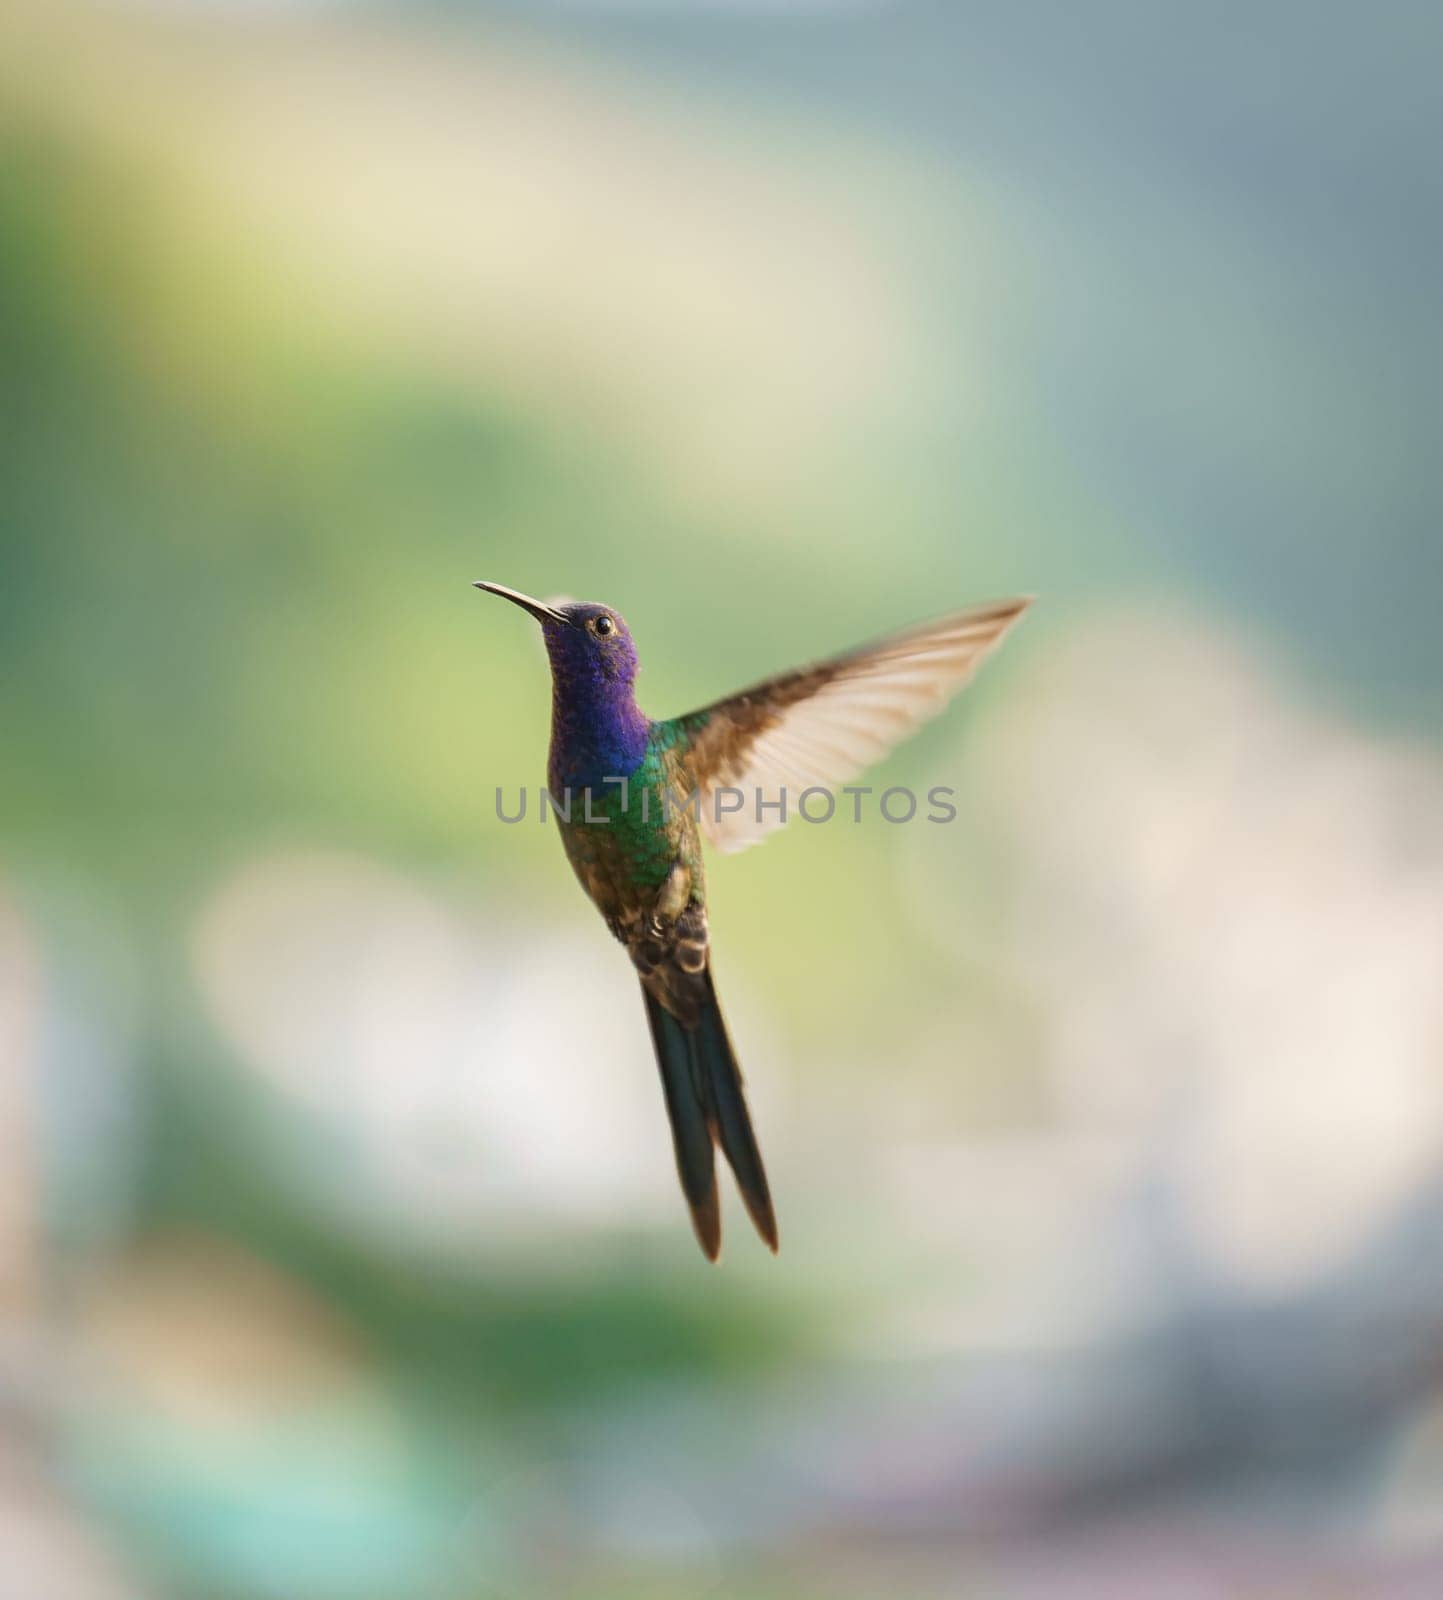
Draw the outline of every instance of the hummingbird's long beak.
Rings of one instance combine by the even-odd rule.
[[[499,596],[521,607],[540,621],[569,624],[570,620],[564,613],[520,592],[505,586],[485,581],[475,581],[473,587]]]

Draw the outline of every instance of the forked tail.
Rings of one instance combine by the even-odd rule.
[[[778,1248],[778,1233],[767,1180],[750,1119],[742,1081],[708,968],[697,977],[705,989],[696,1024],[687,1027],[643,985],[643,992],[673,1135],[678,1173],[701,1249],[715,1262],[720,1251],[720,1213],[715,1175],[714,1146],[719,1144],[735,1176],[746,1208],[760,1236],[775,1253]]]

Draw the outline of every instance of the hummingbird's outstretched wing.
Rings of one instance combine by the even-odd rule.
[[[795,813],[798,796],[810,787],[834,790],[876,761],[945,705],[1028,606],[1031,597],[1020,597],[953,614],[864,645],[837,657],[784,673],[673,721],[681,764],[701,796],[700,821],[708,842],[726,853],[746,848],[784,824],[777,803],[785,790],[787,819]],[[714,793],[725,786],[743,791],[744,805],[717,815]]]

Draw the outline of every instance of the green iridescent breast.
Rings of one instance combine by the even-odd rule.
[[[694,899],[702,899],[701,846],[695,811],[684,807],[690,789],[676,753],[677,742],[672,724],[655,724],[642,763],[624,786],[616,782],[572,794],[570,820],[558,818],[567,855],[587,892],[610,921],[622,921],[647,908],[679,859],[691,869]]]

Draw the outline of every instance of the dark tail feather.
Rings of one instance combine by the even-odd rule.
[[[745,1206],[760,1236],[775,1253],[778,1248],[778,1232],[764,1168],[752,1128],[740,1075],[708,968],[702,976],[706,993],[695,1027],[687,1028],[643,986],[643,992],[672,1131],[678,1172],[700,1245],[709,1260],[716,1260],[720,1249],[720,1215],[714,1169],[714,1143],[719,1143],[736,1178]]]
[[[714,1169],[713,1134],[703,1095],[703,1084],[694,1067],[692,1037],[679,1021],[643,987],[645,1002],[673,1137],[678,1174],[690,1211],[698,1242],[709,1260],[716,1261],[720,1248],[720,1212]]]
[[[708,967],[704,975],[707,999],[692,1038],[701,1081],[705,1084],[717,1138],[732,1169],[747,1210],[760,1236],[775,1254],[779,1246],[777,1226],[765,1171],[750,1119],[741,1074],[734,1055]]]

